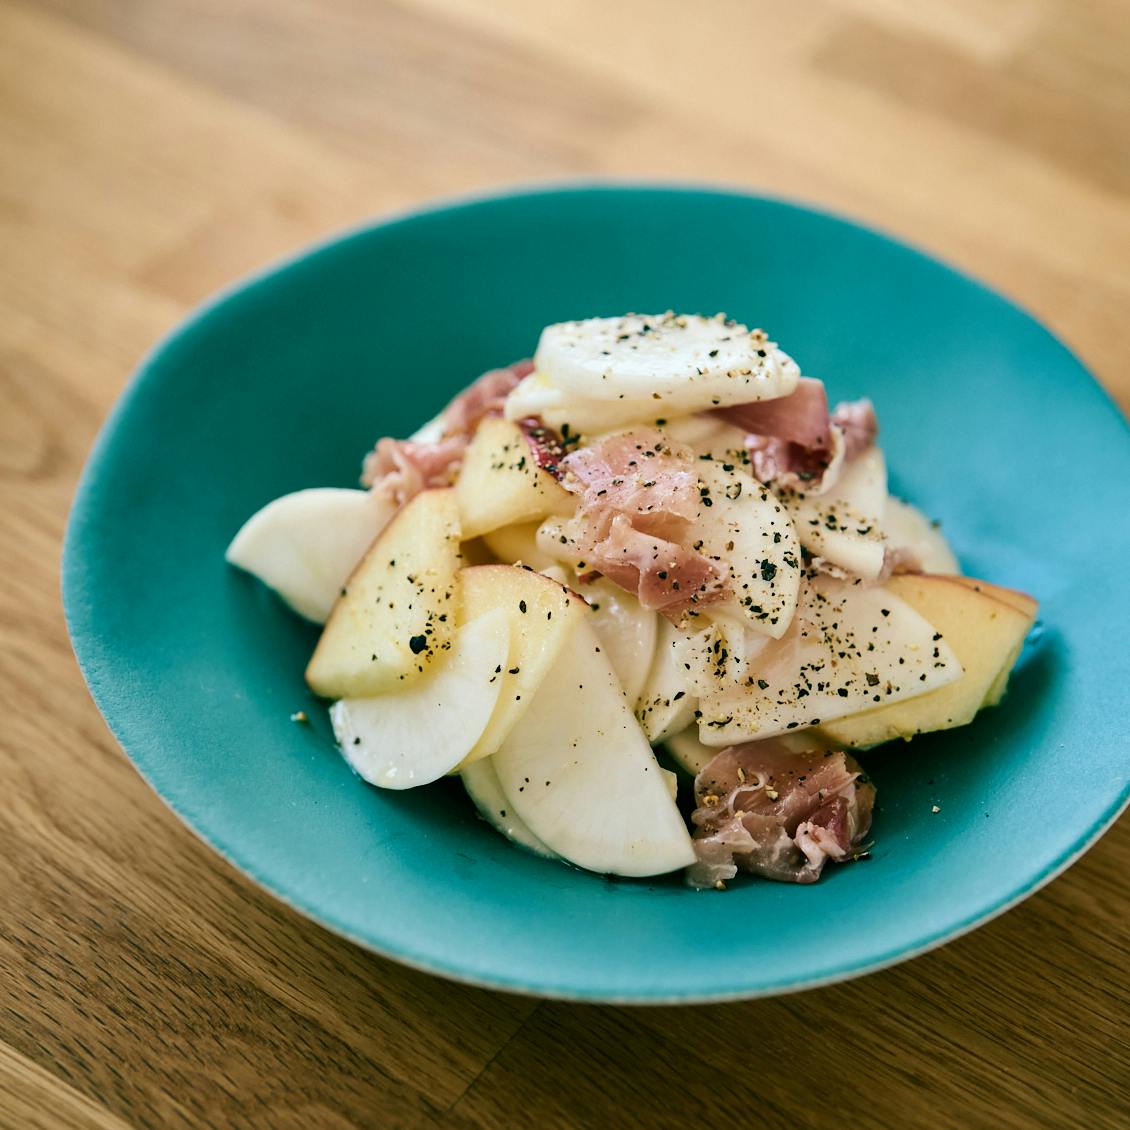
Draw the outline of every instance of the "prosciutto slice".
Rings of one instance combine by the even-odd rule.
[[[699,481],[693,470],[692,453],[657,429],[640,428],[619,433],[567,455],[561,462],[563,486],[581,496],[577,514],[569,523],[571,538],[586,565],[637,596],[644,607],[657,610],[677,622],[690,608],[722,599],[728,592],[729,571],[724,562],[711,560],[685,544],[693,520],[697,517],[700,503]]]
[[[399,506],[425,489],[450,485],[466,447],[466,439],[454,435],[432,443],[395,440],[387,437],[379,440],[374,450],[365,458],[361,483],[388,496]]]
[[[582,494],[581,508],[591,514],[624,515],[635,529],[666,539],[677,539],[683,536],[698,513],[699,501],[698,480],[692,469],[693,454],[690,449],[672,441],[657,429],[634,429],[611,436],[593,446],[578,449],[561,462],[565,473],[564,486]]]
[[[725,594],[729,572],[724,563],[711,561],[702,555],[679,544],[636,529],[624,515],[617,515],[611,520],[606,536],[591,538],[578,544],[586,555],[586,563],[624,589],[636,594],[643,608],[659,611],[678,620],[688,608],[718,600]]]
[[[686,873],[691,886],[710,887],[734,877],[739,869],[779,881],[810,883],[818,880],[827,861],[842,862],[860,856],[859,845],[870,829],[876,789],[853,759],[844,752],[793,753],[779,741],[765,740],[725,748],[700,771],[695,781],[696,808],[692,815],[697,862]]]
[[[386,437],[379,440],[373,451],[365,458],[361,478],[362,484],[384,493],[401,505],[422,490],[450,485],[457,472],[467,445],[483,418],[502,415],[504,402],[509,393],[534,368],[531,360],[521,360],[508,367],[485,373],[449,403],[442,414],[443,426],[441,438],[433,442],[402,441]]]
[[[879,428],[877,419],[872,402],[866,398],[856,401],[840,403],[832,414],[831,422],[843,432],[845,461],[851,461],[870,447],[876,440]]]
[[[780,439],[802,447],[827,449],[831,445],[829,405],[823,381],[801,376],[794,391],[788,396],[742,404],[714,410],[716,414],[749,434]]]
[[[524,359],[505,368],[489,371],[481,376],[450,403],[444,411],[444,436],[460,435],[469,440],[473,435],[480,421],[487,416],[501,416],[506,398],[519,382],[533,371],[533,360]]]
[[[879,431],[873,407],[868,400],[841,403],[830,413],[824,383],[813,378],[801,377],[793,393],[785,397],[716,409],[714,413],[746,432],[746,446],[754,473],[763,482],[798,489],[803,486],[810,491],[834,481],[841,467],[871,446]]]

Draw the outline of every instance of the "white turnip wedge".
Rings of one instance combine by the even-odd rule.
[[[611,666],[589,622],[580,620],[558,657],[552,678],[542,682],[533,702],[492,759],[504,795],[533,834],[564,859],[591,871],[637,877],[662,874],[690,865],[695,857],[689,834],[673,799],[663,772],[621,692]]]
[[[324,623],[351,572],[394,514],[396,505],[388,496],[363,490],[339,488],[310,488],[281,496],[260,509],[246,521],[227,548],[226,560],[253,575],[273,590],[298,614],[316,623]]]
[[[962,569],[940,528],[913,505],[888,494],[881,519],[883,531],[892,550],[909,553],[925,573],[939,575],[959,575]]]
[[[460,775],[466,790],[482,817],[507,839],[542,857],[557,858],[555,853],[540,840],[518,816],[502,790],[492,759],[488,757],[478,760],[460,771]]]
[[[586,605],[556,581],[532,570],[506,565],[481,565],[461,571],[461,616],[467,621],[497,610],[506,616],[509,627],[509,652],[497,672],[499,691],[496,707],[482,732],[467,751],[467,764],[494,753],[520,718],[535,700],[536,693],[545,678],[553,678],[557,655],[570,636],[574,623],[591,615]]]
[[[592,610],[591,621],[599,639],[613,667],[625,696],[630,704],[634,704],[642,691],[652,664],[657,639],[659,614],[643,607],[635,596],[602,576],[586,582],[581,578],[574,579],[571,586],[585,598]]]
[[[336,739],[348,763],[365,781],[384,788],[403,789],[427,784],[452,771],[468,755],[492,717],[503,682],[498,673],[507,660],[510,641],[509,620],[505,611],[497,608],[460,628],[443,660],[421,678],[393,692],[372,697],[338,700],[329,711]]]
[[[715,610],[738,610],[756,631],[777,639],[786,634],[797,605],[801,568],[798,535],[783,504],[764,486],[735,464],[704,461],[697,465],[702,508],[691,532],[695,545],[706,557],[729,565],[732,597],[723,605],[705,606],[707,619]]]
[[[635,715],[648,742],[655,743],[685,728],[692,721],[697,703],[697,696],[693,691],[681,654],[682,634],[666,618],[659,618],[656,643],[651,666],[635,705]]]
[[[762,333],[728,319],[668,313],[591,319],[548,326],[542,333],[534,360],[536,370],[568,395],[607,401],[651,399],[657,411],[679,407],[684,412],[787,395],[796,387],[800,369]]]
[[[784,490],[779,495],[789,510],[800,542],[811,553],[850,573],[868,579],[878,578],[882,572],[887,542],[882,527],[882,519],[887,503],[887,474],[884,456],[878,447],[873,446],[846,466],[840,477],[826,494]]]

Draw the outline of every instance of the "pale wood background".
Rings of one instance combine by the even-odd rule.
[[[547,1004],[451,985],[373,958],[277,905],[202,847],[152,796],[107,733],[72,664],[58,600],[58,548],[73,487],[92,437],[142,351],[215,286],[346,223],[438,194],[516,180],[582,173],[703,177],[805,196],[880,223],[971,269],[1025,303],[1079,351],[1125,408],[1130,402],[1130,8],[1121,0],[811,0],[805,3],[471,0],[17,0],[0,4],[0,759],[0,1123],[11,1127],[238,1126],[605,1126],[1112,1127],[1129,1125],[1127,902],[1130,826],[1125,820],[1068,875],[1000,921],[926,958],[854,983],[790,998],[713,1008],[645,1011]]]

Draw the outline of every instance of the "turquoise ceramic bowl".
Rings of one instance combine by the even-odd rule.
[[[707,1001],[795,990],[859,974],[928,950],[1004,910],[1058,873],[1098,837],[1128,800],[1128,742],[1123,724],[1130,655],[1116,635],[1130,620],[1130,599],[1113,574],[1130,556],[1125,484],[1130,478],[1127,426],[1076,358],[1025,313],[969,278],[879,233],[798,205],[714,189],[576,185],[449,204],[358,229],[234,288],[197,312],[150,355],[104,429],[81,482],[65,545],[64,594],[72,641],[94,698],[126,751],[160,796],[213,847],[272,893],[328,927],[401,962],[461,980],[548,996],[624,1002]],[[729,314],[766,328],[838,397],[871,396],[877,403],[895,488],[941,518],[968,572],[1037,594],[1043,614],[1003,705],[961,730],[878,751],[863,759],[880,787],[872,861],[835,869],[813,888],[745,880],[723,894],[690,892],[678,880],[614,882],[537,859],[511,847],[481,821],[455,781],[411,793],[381,793],[355,778],[335,751],[322,705],[305,690],[301,673],[316,636],[254,582],[224,565],[223,549],[244,519],[273,496],[305,486],[354,484],[361,456],[380,434],[407,435],[479,371],[531,353],[542,325],[567,318],[667,308]],[[313,718],[309,727],[288,720],[300,708]]]

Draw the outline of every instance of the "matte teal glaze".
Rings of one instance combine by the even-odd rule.
[[[195,314],[148,358],[101,434],[75,501],[64,554],[64,597],[73,643],[94,698],[133,762],[176,813],[236,866],[305,914],[375,950],[432,972],[505,989],[577,999],[640,1002],[701,1001],[781,992],[860,974],[951,939],[1027,895],[1087,848],[1128,800],[1126,718],[1130,652],[1118,637],[1130,620],[1130,599],[1113,574],[1130,556],[1130,444],[1125,423],[1079,362],[1029,316],[979,284],[884,235],[791,203],[710,189],[573,185],[453,203],[351,232],[230,290]],[[225,565],[222,551],[245,518],[272,497],[303,486],[353,484],[361,456],[380,434],[407,435],[479,371],[530,353],[544,323],[583,316],[664,309],[728,313],[767,329],[837,396],[875,399],[896,487],[939,518],[970,572],[1038,595],[1044,624],[1027,647],[1004,704],[966,729],[876,751],[863,759],[880,787],[872,861],[835,869],[813,888],[741,880],[725,894],[690,892],[677,881],[611,882],[515,851],[481,821],[455,782],[409,793],[381,793],[355,778],[334,749],[322,705],[305,690],[301,673],[316,635],[258,585]],[[288,721],[298,708],[312,715],[310,727]]]

